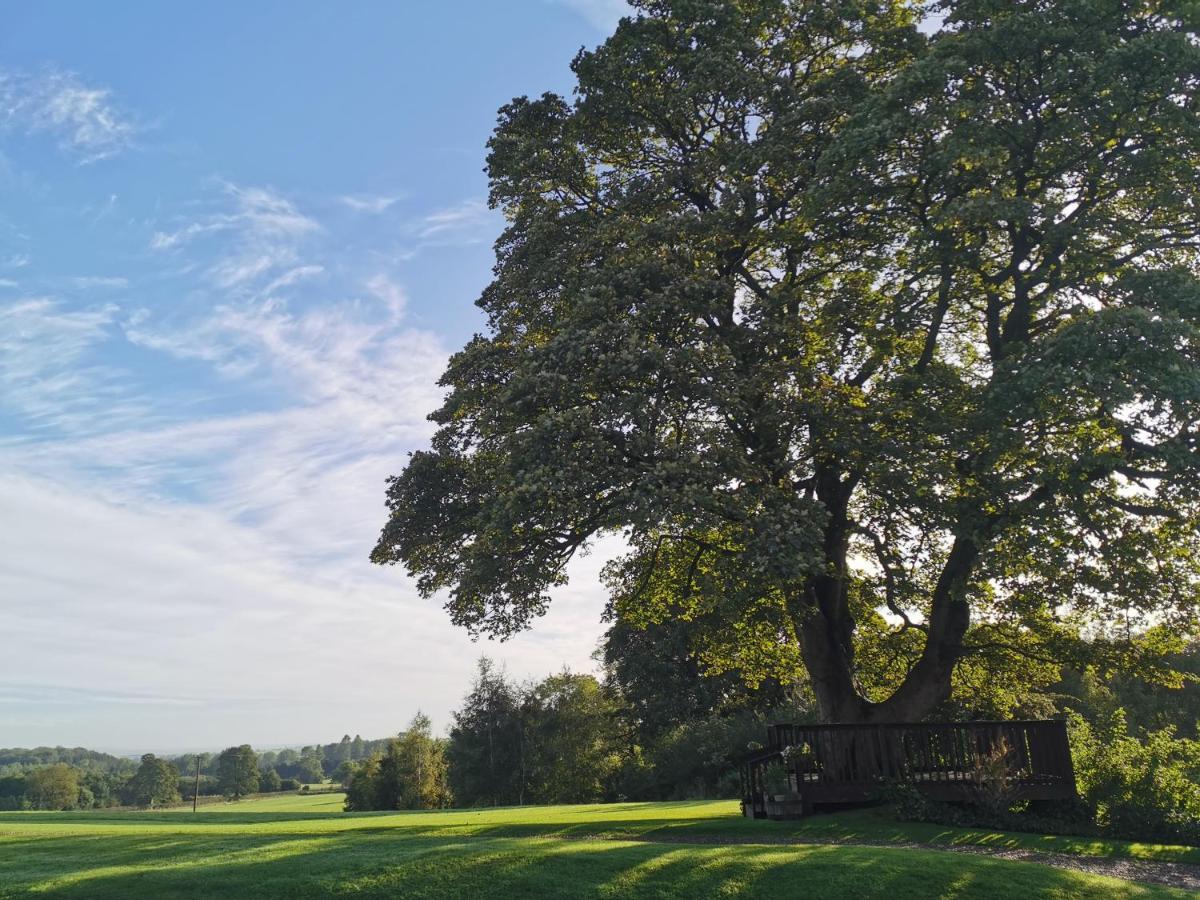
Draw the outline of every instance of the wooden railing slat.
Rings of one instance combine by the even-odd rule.
[[[1062,721],[985,722],[847,725],[796,725],[779,722],[768,727],[768,748],[748,756],[740,776],[749,809],[760,809],[758,798],[765,790],[765,766],[778,759],[786,748],[808,746],[810,753],[793,756],[786,767],[794,787],[800,794],[832,790],[839,798],[849,788],[871,791],[879,783],[905,780],[940,791],[968,791],[979,765],[1003,744],[1009,748],[1009,773],[1015,785],[1033,785],[1043,792],[1061,790],[1066,797],[1074,792],[1074,774],[1065,725]]]

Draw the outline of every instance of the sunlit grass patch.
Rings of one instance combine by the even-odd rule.
[[[899,824],[871,810],[785,823],[743,820],[731,802],[634,803],[425,812],[341,813],[340,797],[296,794],[205,806],[193,816],[190,809],[151,812],[109,811],[52,814],[0,813],[0,894],[1,898],[32,897],[125,898],[133,896],[263,898],[342,896],[428,898],[488,897],[659,898],[790,896],[915,898],[920,897],[1183,897],[1182,893],[1042,866],[932,850],[840,844],[794,844],[798,840],[939,844],[960,842],[1033,847],[1047,840],[1034,835],[1011,835]],[[1044,848],[1094,854],[1178,857],[1195,851],[1057,838]]]

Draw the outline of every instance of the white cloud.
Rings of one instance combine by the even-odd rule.
[[[31,261],[31,257],[27,254],[12,254],[0,263],[4,268],[22,268],[29,265]]]
[[[339,198],[340,202],[354,211],[379,215],[384,212],[396,203],[400,198],[396,196],[371,195],[344,195]]]
[[[272,300],[255,304],[218,307],[212,315],[184,329],[154,333],[145,329],[126,328],[130,341],[185,357],[205,359],[244,374],[252,369],[285,377],[287,385],[299,397],[322,400],[334,396],[367,398],[382,404],[394,403],[397,379],[431,385],[446,358],[443,352],[429,349],[437,344],[433,336],[423,332],[395,330],[391,319],[377,320],[354,303],[328,304],[300,314],[291,313]],[[436,394],[427,393],[419,399],[427,403],[436,402]]]
[[[297,260],[296,252],[291,248],[284,246],[275,246],[257,251],[252,249],[219,261],[210,268],[209,274],[218,287],[226,289],[238,287],[254,280],[276,269],[294,264]]]
[[[19,283],[14,280],[6,278],[0,278],[0,287],[7,288],[15,288],[19,287]]]
[[[10,563],[0,570],[10,648],[0,667],[0,683],[16,681],[35,693],[46,685],[77,689],[103,686],[104,694],[203,699],[206,705],[176,716],[172,702],[150,702],[120,737],[131,750],[160,748],[168,740],[202,747],[242,739],[258,743],[322,739],[350,730],[377,736],[397,730],[418,707],[433,713],[440,728],[466,688],[474,660],[481,651],[503,659],[516,676],[542,675],[566,664],[584,669],[600,631],[599,559],[581,560],[574,581],[534,632],[507,644],[474,644],[449,622],[438,602],[421,599],[400,570],[373,568],[365,559],[384,519],[383,483],[402,466],[407,451],[428,441],[427,412],[438,404],[446,351],[435,335],[403,326],[389,307],[403,303],[403,291],[389,279],[376,275],[368,285],[390,311],[348,300],[294,313],[273,302],[231,305],[175,331],[138,316],[125,325],[129,339],[148,348],[222,367],[243,386],[262,378],[279,404],[267,410],[158,425],[129,423],[69,440],[0,446],[0,468],[11,474],[0,485],[0,538]],[[45,708],[43,725],[16,718],[30,738],[62,740],[88,726],[86,714],[66,702]],[[111,313],[79,321],[77,345],[85,349]],[[386,682],[393,707],[381,711],[376,692]],[[253,679],[243,677],[249,657],[254,657]],[[0,695],[0,728],[6,727],[4,698]]]
[[[168,250],[189,242],[198,235],[218,231],[226,230],[230,225],[226,222],[219,219],[211,222],[196,222],[172,232],[155,232],[152,237],[150,247],[156,250]]]
[[[615,28],[621,18],[632,14],[633,10],[624,0],[547,0],[550,2],[570,8],[580,15],[592,25],[601,31],[610,32]]]
[[[301,264],[299,250],[302,240],[322,230],[317,221],[302,213],[292,202],[271,189],[260,187],[243,187],[222,181],[221,209],[180,225],[172,231],[156,231],[151,240],[151,249],[163,251],[177,251],[206,235],[227,237],[227,244],[217,250],[215,261],[208,265],[208,276],[217,287],[227,290],[252,288],[254,282],[269,277],[275,282],[288,274],[276,274],[283,269],[291,269],[293,278],[315,274],[321,267]]]
[[[366,559],[385,517],[385,478],[400,471],[408,452],[426,444],[432,428],[425,416],[443,397],[436,381],[449,355],[440,338],[406,321],[407,293],[380,258],[349,259],[321,225],[278,191],[223,184],[199,214],[171,220],[152,241],[170,271],[138,273],[143,308],[133,312],[40,296],[0,305],[0,413],[17,416],[22,436],[0,441],[0,542],[6,548],[0,574],[8,651],[0,656],[0,731],[17,743],[121,743],[129,750],[327,739],[348,731],[376,737],[397,730],[420,707],[442,727],[468,684],[473,661],[481,651],[503,660],[518,678],[586,666],[601,628],[600,554],[577,563],[575,579],[534,631],[505,644],[472,644],[435,602],[421,599],[401,570],[372,567]],[[401,231],[421,244],[479,240],[499,219],[477,201],[445,207]],[[79,276],[78,286],[106,287],[105,276]],[[387,683],[391,707],[380,709],[378,684]],[[145,367],[138,373],[109,367],[118,362]]]
[[[300,213],[292,203],[269,189],[256,187],[242,188],[232,184],[226,184],[226,190],[237,201],[238,211],[234,220],[245,224],[247,230],[261,236],[297,236],[318,230],[319,226],[314,220]]]
[[[87,203],[80,209],[80,215],[89,221],[94,225],[107,218],[117,209],[118,195],[111,192],[104,201],[99,203]]]
[[[326,272],[322,265],[298,266],[287,271],[278,276],[263,289],[263,294],[269,296],[282,289],[293,285],[305,279],[318,276]]]
[[[402,288],[385,275],[377,274],[366,281],[366,286],[371,293],[384,304],[394,319],[402,318],[407,305],[407,298]]]
[[[18,474],[0,481],[0,506],[17,514],[0,517],[0,540],[6,548],[6,566],[0,569],[0,595],[5,597],[6,650],[0,665],[0,732],[20,744],[73,742],[83,735],[108,735],[96,743],[127,751],[209,748],[246,740],[259,746],[329,740],[346,731],[374,737],[397,732],[419,707],[434,713],[438,728],[449,724],[445,711],[460,703],[477,654],[485,651],[505,661],[514,676],[542,675],[567,663],[584,667],[580,627],[595,635],[595,605],[585,596],[562,594],[559,607],[544,620],[537,641],[522,637],[507,645],[475,644],[451,625],[437,603],[420,599],[398,571],[330,565],[322,558],[303,567],[281,556],[260,531],[203,508],[158,502],[123,503],[99,499],[79,487]],[[314,523],[306,518],[292,527],[299,536]],[[334,521],[320,530],[330,535],[344,522]],[[19,707],[38,703],[33,719]],[[138,708],[134,715],[118,713],[123,704]],[[380,685],[386,686],[387,703],[380,703]]]
[[[86,85],[72,72],[50,70],[34,75],[16,72],[0,72],[0,125],[28,134],[45,133],[55,135],[61,147],[74,153],[84,162],[94,162],[114,155],[131,146],[137,129],[131,120],[116,106],[108,89]]]
[[[92,429],[100,422],[112,424],[133,414],[142,407],[123,392],[120,373],[92,358],[92,350],[113,337],[118,308],[112,305],[71,310],[50,297],[24,297],[0,306],[0,409],[22,417],[30,427],[41,429]]]
[[[299,212],[293,203],[268,188],[256,187],[244,188],[228,182],[221,182],[223,196],[233,201],[234,210],[211,214],[171,232],[156,232],[151,239],[152,249],[170,249],[189,243],[197,236],[214,232],[231,231],[256,239],[296,238],[319,230],[318,222]]]
[[[419,238],[426,239],[452,232],[475,231],[492,222],[495,216],[483,200],[469,199],[452,206],[437,210],[423,217],[416,226],[416,233]]]
[[[70,279],[72,285],[79,289],[102,288],[126,288],[129,283],[127,278],[115,276],[78,276]]]

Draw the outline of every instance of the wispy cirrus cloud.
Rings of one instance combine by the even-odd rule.
[[[413,228],[418,238],[427,239],[444,237],[450,234],[463,235],[472,235],[492,224],[498,218],[496,213],[488,208],[486,203],[479,199],[467,199],[456,204],[436,210],[426,215],[414,224]]]
[[[389,324],[355,303],[294,314],[265,303],[248,308],[225,308],[183,329],[126,330],[131,342],[177,358],[208,363],[243,386],[260,381],[278,401],[271,409],[117,430],[38,450],[36,466],[66,474],[103,470],[107,487],[138,503],[167,501],[182,481],[189,483],[188,494],[211,513],[254,529],[259,540],[272,544],[270,558],[294,560],[302,569],[322,563],[363,577],[360,560],[378,527],[382,482],[406,451],[426,439],[431,427],[424,417],[441,397],[433,377],[445,366],[446,350],[432,334]]]
[[[68,309],[52,297],[23,297],[0,305],[0,409],[22,418],[30,429],[68,431],[92,430],[103,423],[109,427],[142,407],[124,393],[120,370],[107,364],[93,351],[116,335],[117,306],[110,304],[80,309]]]
[[[324,266],[311,264],[296,266],[284,272],[272,280],[263,290],[263,294],[270,296],[285,288],[292,286],[306,279],[314,278],[321,275],[326,271]]]
[[[85,163],[95,162],[112,156],[130,147],[138,130],[132,119],[117,105],[109,89],[86,84],[73,72],[49,69],[36,74],[0,70],[0,126],[29,135],[46,134],[54,136],[61,148],[72,153]]]
[[[227,242],[225,246],[211,249],[205,264],[209,278],[218,288],[229,290],[250,288],[257,282],[269,281],[273,283],[290,276],[285,272],[313,274],[316,267],[300,264],[299,247],[302,240],[320,231],[321,227],[316,220],[302,213],[293,202],[271,189],[264,187],[244,187],[221,181],[219,196],[219,209],[180,223],[173,229],[155,231],[150,242],[151,249],[162,251],[176,251],[208,236],[224,238]]]
[[[355,211],[377,215],[386,211],[394,205],[400,198],[392,195],[344,195],[338,198],[343,205]]]
[[[356,730],[383,734],[400,726],[379,708],[373,688],[345,682],[348,659],[397,684],[428,671],[430,683],[397,699],[402,709],[448,710],[457,702],[478,648],[451,626],[437,603],[420,598],[403,572],[372,567],[365,560],[384,518],[384,483],[431,434],[426,414],[440,404],[448,349],[438,335],[407,321],[408,295],[385,252],[346,253],[346,217],[321,222],[278,190],[219,182],[200,205],[161,224],[149,243],[162,271],[139,273],[116,304],[90,305],[86,293],[30,298],[0,306],[0,409],[21,419],[23,435],[0,443],[0,509],[0,541],[7,549],[0,579],[10,645],[5,668],[23,685],[104,686],[105,696],[141,696],[147,683],[165,697],[192,697],[198,683],[210,705],[172,717],[173,703],[146,703],[154,715],[122,728],[134,750],[162,747],[162,736],[206,747],[218,739],[204,715],[220,716],[220,740],[274,742],[310,736],[280,732],[300,704],[327,703]],[[598,558],[587,559],[536,634],[489,650],[522,677],[587,662],[599,631]],[[395,225],[398,236],[422,246],[482,241],[497,227],[499,216],[468,200]],[[27,735],[61,735],[66,728],[105,733],[104,706],[47,703],[34,717],[11,715]],[[188,654],[198,644],[230,659],[254,657],[254,686],[209,653]],[[103,276],[78,276],[90,290],[112,289]],[[8,722],[0,690],[0,731]]]
[[[121,276],[75,276],[70,279],[71,285],[78,289],[85,290],[93,288],[127,288],[130,280]]]
[[[156,231],[151,240],[151,248],[159,250],[167,250],[189,243],[198,236],[218,232],[233,232],[257,239],[296,237],[319,230],[319,225],[315,220],[301,213],[293,203],[269,188],[261,187],[242,187],[229,182],[220,181],[222,195],[233,203],[233,210],[211,213],[171,231]]]
[[[383,274],[375,274],[364,283],[369,292],[382,302],[396,320],[402,317],[407,307],[407,297],[405,291],[389,277]]]
[[[441,395],[434,381],[448,354],[437,337],[403,323],[403,290],[386,275],[376,274],[359,285],[363,294],[292,310],[289,293],[300,281],[277,285],[275,299],[238,298],[182,321],[152,311],[124,318],[114,306],[76,314],[49,300],[29,301],[0,321],[0,335],[25,334],[18,358],[0,343],[0,382],[23,386],[58,371],[42,368],[34,348],[53,346],[73,370],[116,329],[129,342],[162,356],[161,370],[180,360],[211,365],[241,391],[261,383],[273,399],[269,408],[159,422],[151,418],[110,422],[108,429],[77,429],[65,439],[0,445],[0,507],[16,512],[0,521],[7,561],[0,574],[10,646],[6,669],[32,684],[55,684],[56,672],[86,670],[108,696],[141,695],[150,682],[173,698],[202,683],[213,713],[244,739],[263,743],[312,737],[263,723],[304,694],[306,703],[367,704],[369,697],[344,681],[345,649],[368,631],[374,640],[354,651],[358,662],[393,679],[420,668],[455,674],[423,689],[422,704],[447,709],[455,702],[475,654],[466,636],[451,629],[437,605],[419,601],[404,579],[365,564],[365,555],[380,524],[384,479],[430,431],[424,416]],[[142,749],[162,746],[163,735],[204,746],[215,739],[201,712],[174,719],[168,702],[154,705],[153,719],[124,731],[123,739]],[[263,673],[252,689],[206,654],[189,654],[198,643],[235,659],[253,652],[266,633],[270,647],[254,656]],[[20,720],[23,732],[80,727],[81,711],[63,701]],[[561,664],[561,653],[530,654],[547,671]],[[361,719],[353,727],[386,733],[399,725]],[[86,638],[52,624],[63,621],[88,621]],[[64,553],[73,561],[65,569],[52,561]],[[300,654],[307,662],[299,673],[293,663]],[[7,715],[0,695],[0,727]]]

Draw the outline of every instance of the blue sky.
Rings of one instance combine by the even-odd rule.
[[[444,728],[482,651],[520,677],[591,665],[603,596],[596,579],[605,547],[578,563],[570,585],[534,631],[506,644],[474,643],[450,626],[438,602],[421,600],[401,571],[372,568],[365,560],[383,519],[383,479],[428,439],[444,359],[484,323],[473,302],[488,279],[501,217],[486,208],[485,147],[498,107],[516,95],[571,90],[570,58],[605,38],[624,8],[618,0],[512,0],[508,2],[285,2],[168,4],[145,2],[8,4],[0,37],[0,336],[0,745],[77,744],[128,751],[216,747],[247,740],[263,747],[396,732],[420,707]]]

